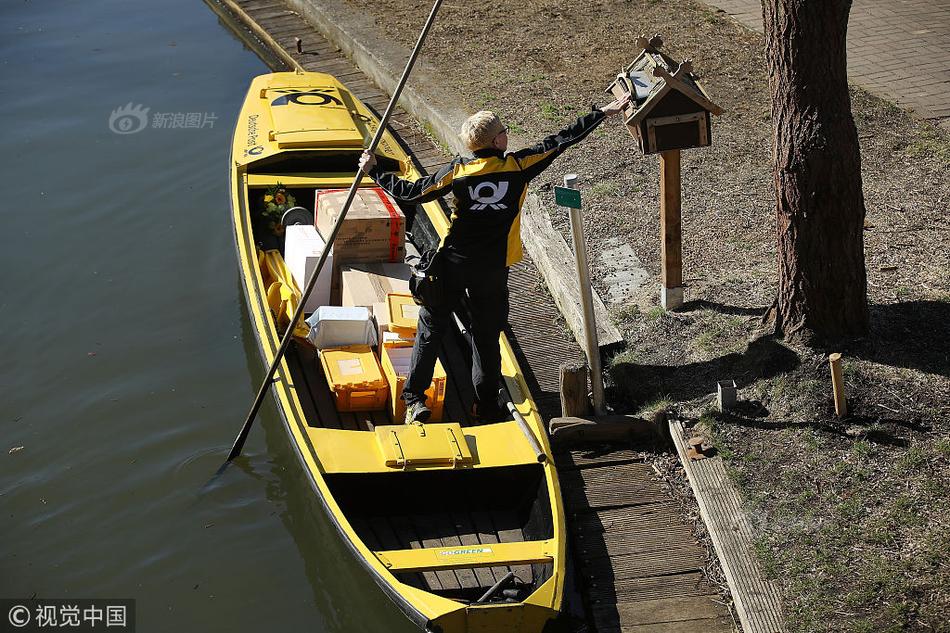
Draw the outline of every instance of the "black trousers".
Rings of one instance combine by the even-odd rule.
[[[474,343],[472,370],[472,380],[477,401],[491,408],[496,405],[501,384],[501,364],[499,336],[507,323],[509,309],[508,268],[488,269],[471,264],[459,264],[446,261],[444,272],[444,306],[435,311],[422,306],[419,313],[418,328],[412,354],[409,375],[404,387],[402,396],[408,406],[426,399],[425,391],[431,383],[442,338],[452,325],[452,312],[458,309],[467,289],[472,315],[471,331]]]

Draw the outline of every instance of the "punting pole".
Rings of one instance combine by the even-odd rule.
[[[544,449],[538,441],[534,433],[525,419],[512,402],[506,397],[504,388],[499,391],[499,396],[506,401],[506,406],[531,447],[539,463],[543,463],[547,461],[547,455]]]
[[[296,310],[283,337],[279,348],[260,387],[255,400],[240,432],[235,440],[224,466],[240,454],[248,434],[270,386],[274,381],[276,370],[292,340],[294,327],[303,315],[306,300],[314,287],[332,246],[355,196],[363,176],[362,169],[355,176],[342,209],[315,268],[309,278]],[[374,152],[387,126],[391,115],[399,98],[441,4],[443,0],[435,0],[432,8],[411,55],[370,144],[367,151]]]

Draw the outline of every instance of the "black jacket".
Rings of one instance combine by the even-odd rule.
[[[473,159],[458,157],[435,173],[412,181],[400,179],[394,174],[373,170],[369,174],[379,185],[400,201],[415,204],[427,202],[452,192],[456,202],[449,231],[443,242],[443,249],[449,259],[460,263],[477,261],[479,265],[494,267],[510,266],[522,260],[522,247],[520,237],[520,211],[526,195],[529,182],[553,162],[564,150],[583,139],[603,121],[604,113],[595,109],[554,135],[548,136],[534,146],[506,154],[493,149],[475,151]]]

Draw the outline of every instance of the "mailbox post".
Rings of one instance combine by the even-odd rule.
[[[681,150],[711,145],[711,114],[720,115],[724,110],[711,101],[700,83],[692,74],[691,60],[680,63],[660,51],[664,41],[658,36],[638,38],[637,45],[644,50],[617,77],[606,91],[617,97],[631,96],[630,104],[624,114],[626,126],[644,155],[660,153],[660,221],[662,304],[664,308],[675,309],[683,305],[681,226]]]

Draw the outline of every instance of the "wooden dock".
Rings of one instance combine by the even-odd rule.
[[[705,578],[705,554],[652,469],[630,450],[603,453],[566,450],[556,456],[570,529],[576,588],[583,617],[569,623],[576,631],[658,633],[704,632],[725,633],[735,630],[728,607],[722,603],[719,591]],[[224,22],[274,70],[300,69],[335,74],[360,100],[381,113],[390,98],[315,28],[279,0],[205,0]],[[582,350],[554,324],[559,314],[550,296],[542,289],[539,272],[528,259],[512,269],[509,282],[513,298],[507,331],[537,404],[545,420],[560,414],[558,368],[561,363],[582,360]],[[399,107],[392,116],[390,128],[421,168],[431,172],[451,159],[423,130],[422,126]]]

